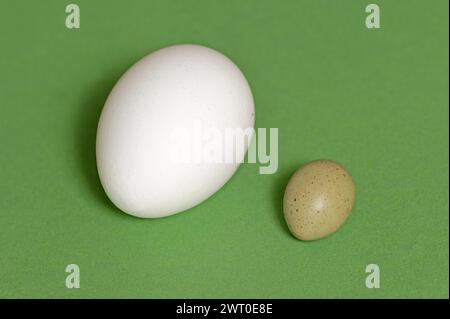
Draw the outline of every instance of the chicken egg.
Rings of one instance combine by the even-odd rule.
[[[96,144],[97,167],[101,183],[108,197],[121,210],[136,217],[153,218],[168,216],[184,211],[202,202],[214,194],[230,179],[241,163],[251,140],[255,114],[253,98],[248,82],[240,70],[229,58],[215,50],[199,45],[184,44],[162,48],[144,57],[126,71],[111,91],[103,108],[98,124]],[[232,161],[226,159],[220,152],[224,151],[222,142],[227,130],[251,130],[249,135],[235,135],[235,143],[245,147],[233,153],[234,157]],[[209,158],[211,149],[216,152],[213,158]],[[211,141],[211,135],[218,137]]]

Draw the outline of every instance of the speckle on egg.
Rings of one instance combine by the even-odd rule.
[[[290,179],[285,191],[284,198],[284,211],[285,219],[290,230],[295,237],[301,240],[316,240],[327,236],[335,232],[343,225],[350,214],[355,200],[355,184],[350,174],[339,164],[330,160],[317,160],[306,164],[298,169]],[[294,213],[291,209],[288,215],[287,206],[296,208]]]

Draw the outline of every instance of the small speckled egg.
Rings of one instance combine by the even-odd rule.
[[[285,191],[283,205],[285,219],[290,230],[295,237],[301,240],[316,240],[327,236],[338,230],[344,223],[351,212],[355,198],[355,185],[351,176],[344,167],[334,161],[328,160],[315,160],[304,165],[297,170],[289,181]]]

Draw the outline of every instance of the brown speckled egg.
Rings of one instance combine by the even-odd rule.
[[[301,240],[314,240],[322,238],[337,231],[344,223],[351,212],[355,198],[355,185],[351,176],[344,167],[334,161],[328,160],[315,160],[304,165],[297,170],[289,181],[285,191],[283,205],[285,219],[290,230],[295,237]]]

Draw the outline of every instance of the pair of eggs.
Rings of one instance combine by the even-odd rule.
[[[236,154],[234,161],[204,162],[192,161],[177,161],[173,154],[174,145],[181,141],[174,140],[174,132],[182,130],[198,146],[209,142],[196,132],[197,128],[194,124],[199,122],[222,132],[229,128],[246,131],[254,128],[254,102],[249,84],[239,68],[228,58],[215,50],[197,45],[174,45],[156,51],[144,57],[125,72],[111,91],[101,113],[97,130],[96,153],[98,173],[103,187],[110,200],[121,210],[131,215],[144,218],[155,218],[169,216],[186,210],[202,202],[214,194],[230,179],[242,161],[248,146],[252,136],[237,136],[236,144],[245,145],[242,153]],[[286,189],[284,201],[284,212],[289,229],[298,238],[307,240],[320,238],[334,231],[343,223],[350,212],[354,197],[354,185],[349,174],[339,165],[329,161],[318,161],[307,165],[294,174]]]

